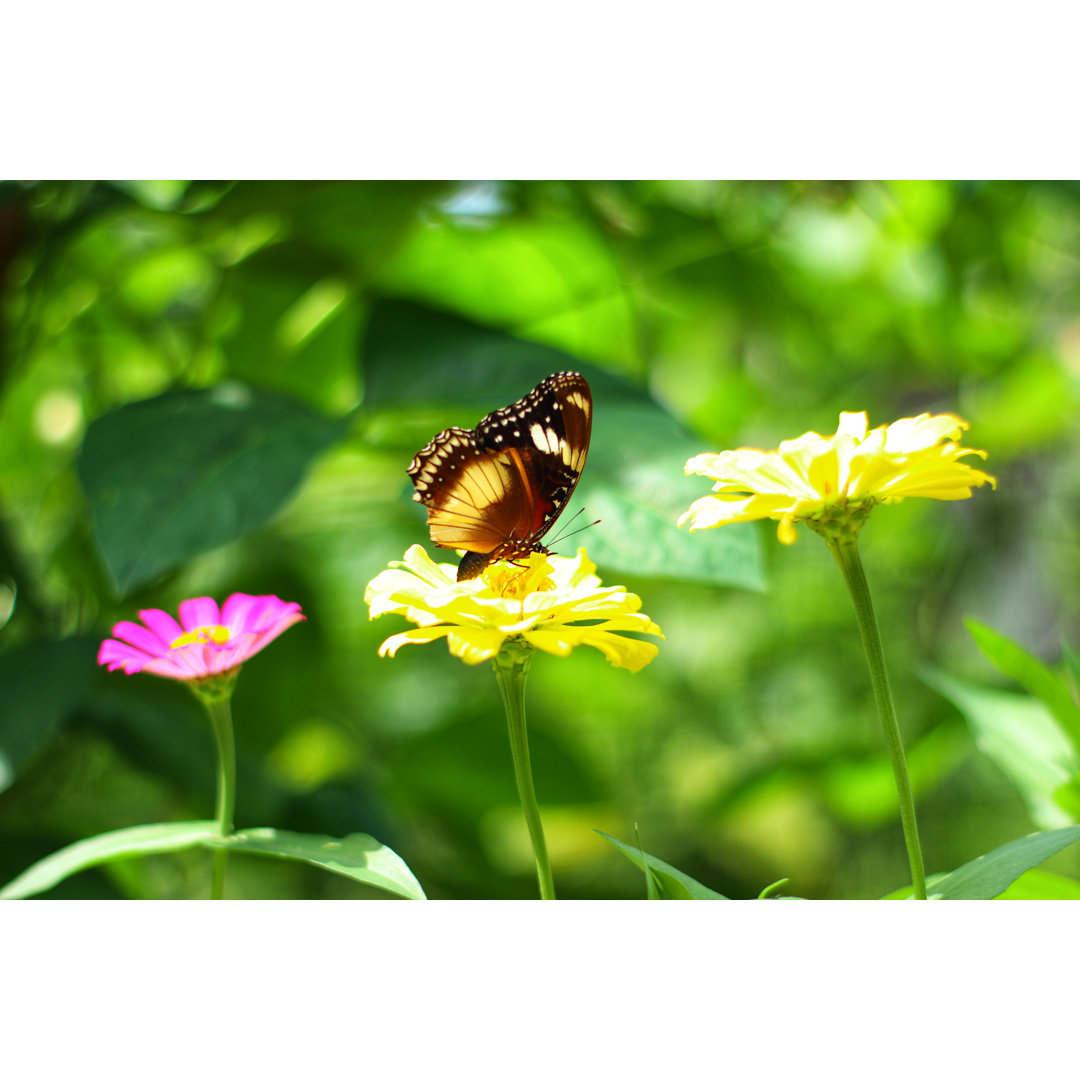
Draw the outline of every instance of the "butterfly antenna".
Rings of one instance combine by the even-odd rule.
[[[553,545],[580,533],[600,523],[600,518],[595,521],[587,524],[575,530],[568,532],[561,530],[556,536],[552,538],[551,543]],[[584,511],[584,508],[580,508],[566,524],[567,527],[573,524]]]

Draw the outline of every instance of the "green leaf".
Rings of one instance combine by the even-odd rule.
[[[1080,900],[1080,881],[1038,869],[1032,869],[1021,875],[996,899],[1003,900]]]
[[[201,839],[203,846],[225,847],[232,851],[303,861],[362,883],[374,886],[408,899],[426,899],[423,889],[405,863],[396,853],[367,834],[355,833],[342,838],[284,831],[271,828],[256,828],[242,831],[226,838],[215,835]]]
[[[651,868],[645,868],[644,872],[646,888],[646,900],[662,900],[659,883],[655,873]],[[634,833],[641,865],[646,866],[646,855],[640,841],[639,832],[636,823]]]
[[[790,883],[790,878],[785,877],[774,882],[762,889],[757,899],[766,899],[770,898],[780,889]]]
[[[1056,795],[1059,789],[1076,775],[1080,764],[1074,747],[1042,703],[1026,696],[979,686],[925,667],[919,672],[924,681],[954,703],[964,716],[979,750],[993,760],[1012,782],[1035,822],[1045,829],[1070,824],[1075,818],[1063,808]]]
[[[0,712],[0,791],[7,789],[14,781],[20,771],[47,742],[53,733],[85,696],[96,670],[94,660],[99,642],[96,638],[80,637],[57,641],[40,640],[0,655],[0,686],[4,705]]]
[[[97,540],[116,588],[122,594],[198,554],[250,534],[267,522],[297,487],[315,456],[343,436],[348,420],[324,418],[291,401],[234,384],[224,384],[210,390],[177,392],[125,406],[91,423],[78,460],[78,471],[90,502]]]
[[[951,900],[992,899],[1001,894],[1024,873],[1080,839],[1080,824],[1063,828],[1033,833],[1008,843],[973,860],[948,874],[933,886],[930,897]]]
[[[1001,634],[971,618],[965,618],[965,624],[979,648],[1000,671],[1016,681],[1046,705],[1076,749],[1080,753],[1080,711],[1062,680],[1027,651]]]
[[[657,858],[646,853],[643,858],[639,849],[618,840],[598,829],[593,829],[607,840],[643,871],[651,872],[663,898],[671,900],[727,900],[727,897],[704,886],[691,877]]]
[[[105,862],[196,847],[222,847],[242,853],[300,860],[409,899],[426,899],[423,890],[404,862],[391,850],[366,834],[356,833],[342,839],[262,828],[250,829],[225,838],[218,835],[216,821],[195,821],[137,826],[106,833],[73,843],[35,863],[0,891],[0,899],[22,899],[45,891],[73,874]]]
[[[213,821],[192,821],[136,826],[98,835],[72,844],[39,860],[0,891],[0,899],[22,899],[48,890],[69,876],[99,864],[125,858],[181,850],[196,846],[216,831],[217,823]]]
[[[593,433],[587,464],[576,493],[560,520],[567,523],[581,507],[581,523],[601,522],[582,536],[554,542],[558,549],[570,554],[581,543],[604,569],[623,574],[708,582],[762,590],[764,582],[756,531],[747,526],[732,526],[695,535],[676,528],[677,517],[710,488],[707,482],[683,474],[685,460],[706,448],[640,388],[557,349],[531,342],[405,301],[385,301],[373,307],[364,348],[366,404],[375,411],[437,405],[441,421],[471,428],[489,411],[520,398],[543,378],[559,370],[576,369],[588,378],[594,397]],[[408,444],[400,448],[410,455],[419,447]]]

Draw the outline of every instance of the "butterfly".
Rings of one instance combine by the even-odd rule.
[[[430,536],[436,546],[466,550],[457,572],[457,581],[473,579],[494,561],[520,559],[535,551],[547,553],[540,541],[564,509],[580,477],[589,446],[593,396],[583,375],[566,371],[545,378],[527,396],[484,417],[473,431],[453,426],[437,435],[417,453],[407,471],[416,489],[412,498],[427,507]]]

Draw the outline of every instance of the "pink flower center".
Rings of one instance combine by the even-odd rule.
[[[171,643],[170,648],[177,649],[193,644],[199,644],[219,646],[224,645],[230,640],[231,633],[228,627],[220,625],[215,625],[196,628],[183,634]]]

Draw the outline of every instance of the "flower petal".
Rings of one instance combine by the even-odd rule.
[[[209,597],[201,597],[182,601],[179,606],[180,621],[185,632],[190,632],[203,627],[220,625],[220,613],[216,601]]]
[[[167,654],[169,650],[169,645],[161,641],[157,634],[143,626],[127,621],[121,621],[113,627],[113,635],[118,639],[131,645],[153,657],[157,657]]]
[[[159,609],[139,610],[139,617],[147,627],[157,635],[164,645],[168,646],[185,632],[177,620],[171,614]]]
[[[969,497],[974,486],[997,483],[993,477],[958,460],[970,454],[986,457],[983,451],[960,447],[955,442],[969,425],[953,414],[921,415],[869,430],[866,413],[841,413],[836,433],[828,438],[810,431],[797,439],[781,442],[776,451],[740,450],[698,455],[686,462],[686,472],[703,474],[717,481],[712,494],[696,500],[679,519],[679,525],[689,522],[692,531],[763,517],[779,520],[778,537],[786,544],[795,541],[795,522],[807,520],[838,523],[837,527],[858,529],[868,509],[878,502],[890,502],[913,496],[949,500]]]
[[[620,586],[603,587],[582,547],[573,558],[531,554],[527,572],[503,564],[491,568],[475,579],[457,583],[455,566],[437,565],[416,545],[407,552],[405,560],[380,573],[369,584],[365,594],[373,618],[392,612],[403,615],[418,625],[416,629],[392,636],[380,646],[380,655],[393,655],[402,644],[432,641],[446,635],[450,652],[471,665],[496,656],[508,638],[539,633],[543,648],[563,656],[576,643],[591,643],[609,653],[613,649],[603,634],[613,637],[622,629],[661,636],[658,627],[638,611],[640,599]],[[573,624],[607,617],[609,621],[588,627]]]

